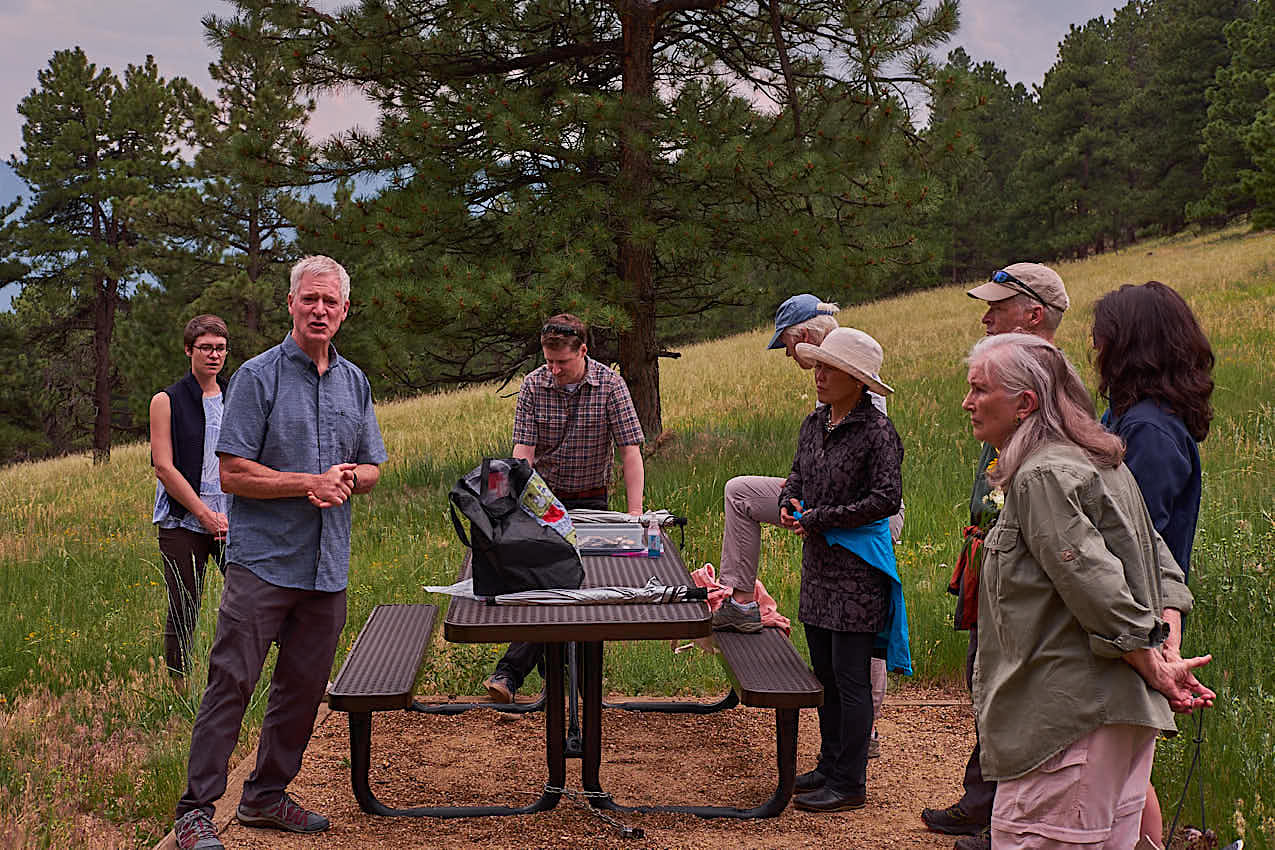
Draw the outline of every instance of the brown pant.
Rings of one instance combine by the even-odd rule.
[[[211,556],[219,569],[224,571],[224,546],[210,534],[202,534],[182,528],[159,528],[158,543],[164,565],[164,575],[168,599],[168,610],[164,634],[165,642],[165,663],[173,674],[185,674],[188,668],[188,656],[194,631],[198,621],[207,562]]]
[[[271,643],[278,642],[279,651],[259,740],[256,767],[243,786],[242,805],[262,808],[276,802],[298,771],[331,670],[337,643],[346,619],[346,591],[326,592],[280,587],[266,582],[238,564],[228,565],[209,666],[209,679],[192,732],[187,788],[176,809],[177,817],[198,808],[212,816],[215,802],[226,790],[228,760],[236,745],[244,713],[255,688]]]

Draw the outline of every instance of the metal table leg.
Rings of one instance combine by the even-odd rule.
[[[603,643],[581,643],[579,655],[584,707],[583,722],[582,787],[591,804],[596,808],[612,811],[647,813],[652,812],[688,813],[704,818],[754,819],[778,816],[787,806],[794,791],[797,756],[798,709],[776,709],[776,750],[778,781],[776,791],[764,804],[751,808],[712,806],[662,805],[656,806],[624,806],[616,803],[600,786]]]
[[[548,782],[540,798],[528,806],[520,807],[496,806],[427,806],[399,809],[384,806],[373,794],[369,780],[371,731],[371,712],[349,712],[351,759],[351,778],[354,794],[364,812],[385,816],[427,817],[448,818],[529,814],[554,808],[560,800],[565,783],[565,729],[563,655],[563,644],[546,644],[547,667],[546,676],[546,760],[548,771]]]

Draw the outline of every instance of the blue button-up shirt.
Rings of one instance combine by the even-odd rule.
[[[251,460],[278,471],[319,474],[339,463],[381,464],[388,460],[372,404],[370,384],[361,370],[329,348],[329,367],[322,376],[289,334],[282,343],[243,363],[229,384],[217,452]],[[226,561],[245,567],[263,580],[277,586],[332,592],[343,590],[348,582],[351,517],[351,502],[322,510],[304,498],[255,499],[235,496],[231,503]]]

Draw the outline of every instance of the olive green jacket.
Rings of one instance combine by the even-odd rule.
[[[1166,607],[1188,613],[1192,601],[1179,568],[1153,527],[1136,481],[1125,465],[1101,471],[1070,443],[1043,446],[1023,463],[1006,488],[1004,508],[986,540],[979,595],[979,643],[972,684],[982,747],[981,765],[985,778],[1004,781],[1022,776],[1103,724],[1133,724],[1175,733],[1174,716],[1164,696],[1153,690],[1121,656],[1127,651],[1161,645],[1169,628],[1160,616]]]

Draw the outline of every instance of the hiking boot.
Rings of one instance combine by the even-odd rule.
[[[816,769],[803,773],[797,775],[795,779],[795,790],[799,792],[811,791],[822,787],[826,781],[826,776],[816,768]]]
[[[744,605],[737,603],[728,596],[713,614],[712,621],[712,628],[718,630],[751,633],[759,632],[763,627],[761,622],[759,605],[755,601]]]
[[[482,683],[487,690],[489,698],[494,702],[501,703],[512,703],[517,689],[510,677],[496,671]]]
[[[295,802],[285,791],[275,804],[260,808],[246,806],[242,803],[237,807],[236,816],[241,824],[252,827],[271,828],[298,833],[316,833],[328,829],[330,825],[329,819],[320,814],[306,810]]]
[[[990,827],[986,827],[976,835],[966,836],[957,839],[954,845],[954,850],[990,850],[991,846]]]
[[[217,836],[217,832],[211,819],[204,811],[197,809],[184,814],[175,821],[174,832],[178,850],[224,850],[224,845]]]
[[[867,757],[870,759],[880,757],[881,753],[880,744],[880,736],[874,727],[870,738]]]
[[[921,818],[927,827],[933,831],[953,835],[963,835],[976,836],[989,824],[975,819],[966,813],[959,804],[955,804],[943,810],[924,808],[921,814]]]

